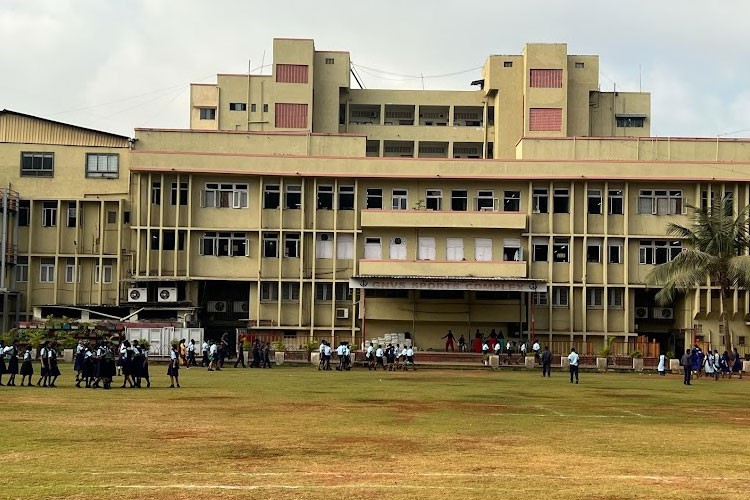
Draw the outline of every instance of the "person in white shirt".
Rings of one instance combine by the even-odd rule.
[[[374,369],[375,365],[374,352],[374,347],[372,342],[370,342],[366,350],[365,356],[368,367],[368,371]]]
[[[375,356],[376,362],[375,370],[377,370],[377,367],[380,366],[385,370],[385,366],[383,356],[384,356],[384,352],[380,344],[378,347],[375,352]]]
[[[205,367],[209,366],[210,362],[209,361],[209,354],[210,346],[209,344],[205,339],[202,345],[202,361],[201,366]]]
[[[218,366],[218,356],[219,358],[218,350],[218,346],[215,341],[212,341],[211,345],[208,352],[209,365],[208,366],[208,371],[220,371],[220,368]]]
[[[413,370],[417,371],[416,370],[416,368],[414,360],[414,352],[412,346],[409,346],[405,349],[406,353],[406,363],[403,368],[407,371],[409,366],[411,366]]]
[[[191,339],[190,342],[187,347],[188,355],[188,366],[197,366],[196,358],[195,354],[196,348],[194,339]]]
[[[532,350],[534,355],[535,361],[539,362],[539,352],[541,347],[539,343],[535,340],[534,344],[532,346]]]
[[[666,357],[664,354],[660,354],[657,369],[659,375],[661,376],[665,376],[666,370]],[[708,357],[707,360],[706,368],[707,375],[708,373]],[[709,358],[710,356],[710,350],[709,352]]]
[[[332,349],[329,343],[326,340],[324,347],[324,370],[329,371],[331,370],[330,363],[330,361],[332,353]]]
[[[178,351],[178,347],[173,344],[170,354],[170,361],[167,373],[170,377],[171,384],[169,388],[174,388],[176,382],[176,387],[180,389],[179,378],[179,367],[180,363]]]
[[[521,342],[520,351],[522,356],[525,357],[527,349],[526,344],[525,342]]]
[[[571,348],[571,351],[568,357],[569,362],[570,376],[570,383],[573,383],[575,377],[575,383],[578,384],[579,380],[578,374],[579,372],[579,356],[576,351],[575,348]]]
[[[339,363],[339,364],[335,370],[340,371],[344,370],[345,366],[344,355],[345,351],[345,347],[343,343],[343,342],[338,345],[338,346],[336,350],[337,355]]]

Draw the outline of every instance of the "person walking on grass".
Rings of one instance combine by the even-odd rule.
[[[25,378],[28,376],[28,381],[27,386],[31,388],[32,384],[31,381],[33,373],[33,364],[31,350],[31,345],[27,345],[26,349],[23,355],[23,361],[20,369],[20,373],[22,377],[21,385],[23,387]]]
[[[48,341],[43,343],[40,352],[40,362],[41,366],[40,373],[40,377],[36,385],[43,387],[47,387],[49,369],[48,368],[48,357],[47,352],[49,348],[50,342]]]
[[[660,376],[665,376],[666,366],[666,357],[662,352],[659,357],[659,363],[658,361],[657,371]]]
[[[575,384],[579,384],[579,356],[575,349],[576,348],[571,348],[571,352],[568,356],[569,363],[570,377],[570,383],[573,383],[575,377]]]
[[[174,388],[176,383],[176,388],[180,388],[179,379],[179,369],[180,361],[178,347],[173,345],[170,355],[170,360],[168,368],[167,373],[170,377],[170,381],[171,383],[170,388]]]
[[[715,364],[716,364],[714,355],[709,348],[706,356],[704,364],[704,369],[706,376],[718,380],[718,374],[715,369]]]
[[[732,374],[737,373],[742,380],[742,361],[738,352],[737,348],[735,346],[733,353],[733,357]],[[731,373],[730,376],[731,379]]]
[[[681,364],[683,368],[684,372],[684,376],[683,383],[685,385],[691,385],[692,364],[691,363],[691,350],[687,348],[685,353],[681,359]]]
[[[244,345],[244,340],[240,339],[238,343],[238,351],[237,358],[234,364],[234,368],[237,368],[240,363],[244,369],[245,368],[246,368],[245,362]]]
[[[440,338],[442,339],[446,339],[445,347],[445,351],[446,353],[450,349],[451,352],[455,352],[454,347],[454,341],[455,337],[451,330],[449,329],[448,333],[444,336]]]
[[[195,350],[196,352],[195,340],[191,339],[187,347],[188,355],[188,367],[193,366],[197,366],[196,357]]]
[[[545,346],[541,354],[542,370],[542,377],[551,377],[551,364],[552,354],[548,347],[549,346]]]
[[[15,378],[19,371],[18,362],[18,352],[17,343],[15,340],[13,343],[5,348],[3,352],[4,361],[6,362],[6,371],[9,375],[9,379],[6,384],[8,386],[15,386]]]

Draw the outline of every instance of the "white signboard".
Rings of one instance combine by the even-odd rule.
[[[358,278],[350,278],[349,284],[350,288],[365,289],[383,289],[396,290],[400,289],[425,290],[457,290],[503,292],[547,292],[547,284],[530,281],[496,280],[464,280],[436,279],[424,280],[416,278],[373,278],[362,277]]]

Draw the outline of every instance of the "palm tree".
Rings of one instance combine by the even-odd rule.
[[[745,255],[750,243],[750,232],[748,228],[748,216],[750,206],[743,208],[735,217],[732,197],[726,195],[720,199],[714,199],[710,205],[702,208],[688,206],[692,212],[692,224],[688,227],[673,223],[667,224],[667,234],[682,239],[684,247],[683,251],[671,261],[654,267],[646,277],[647,284],[662,286],[655,298],[659,305],[668,305],[674,301],[678,293],[683,294],[709,281],[713,285],[719,287],[721,319],[727,339],[727,348],[734,345],[729,326],[728,302],[734,289],[741,288],[750,289],[750,255]]]

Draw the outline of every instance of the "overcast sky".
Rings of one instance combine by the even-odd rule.
[[[136,127],[188,128],[189,82],[214,83],[216,73],[243,73],[271,62],[273,37],[314,38],[317,50],[349,50],[352,62],[366,68],[359,71],[368,88],[464,89],[470,90],[469,82],[481,76],[478,69],[447,77],[431,77],[477,68],[491,54],[519,54],[525,42],[566,42],[570,54],[599,54],[601,90],[639,91],[652,92],[652,135],[664,136],[750,137],[750,3],[745,0],[619,0],[538,0],[481,2],[440,0],[419,1],[397,0],[358,1],[308,0],[257,1],[213,0],[0,0],[0,107],[130,136]],[[425,79],[399,77],[422,74]]]

